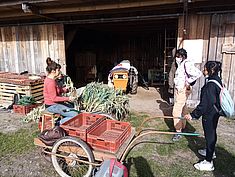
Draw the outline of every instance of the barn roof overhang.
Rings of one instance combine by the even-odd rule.
[[[212,1],[208,0],[30,0],[26,1],[16,0],[2,0],[0,3],[0,25],[20,25],[24,24],[57,23],[90,23],[114,21],[125,21],[151,19],[177,18],[178,16],[183,14],[185,5],[187,2],[188,12],[205,13],[235,12],[235,1],[224,1],[216,0]]]

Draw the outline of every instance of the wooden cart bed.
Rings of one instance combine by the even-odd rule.
[[[112,158],[117,158],[119,160],[122,156],[127,147],[130,143],[135,135],[136,131],[135,132],[135,128],[132,127],[131,129],[131,133],[130,135],[121,146],[117,152],[115,153],[113,153],[105,151],[94,149],[92,150],[96,161],[101,161]],[[40,139],[36,138],[34,138],[34,144],[37,146],[44,147],[52,149],[52,146],[46,146]],[[64,147],[63,146],[63,150],[62,148],[61,151],[65,151],[66,152],[68,148]],[[80,150],[77,147],[76,152]],[[70,149],[71,151],[71,146]]]

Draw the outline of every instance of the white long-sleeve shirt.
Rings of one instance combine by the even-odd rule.
[[[178,64],[178,67],[175,73],[174,84],[175,84],[175,88],[179,90],[184,88],[187,84],[188,85],[196,80],[200,77],[201,77],[202,73],[198,68],[193,65],[195,64],[187,59],[185,59],[185,60]]]

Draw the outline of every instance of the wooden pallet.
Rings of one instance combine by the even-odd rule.
[[[0,81],[0,105],[5,106],[5,105],[9,105],[13,103],[14,94],[19,94],[22,96],[30,96],[34,97],[37,102],[43,102],[43,82],[36,82],[30,85],[22,85],[6,83],[1,83]]]

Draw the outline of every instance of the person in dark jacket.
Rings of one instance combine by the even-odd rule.
[[[205,160],[202,161],[195,164],[194,165],[195,168],[201,171],[212,171],[214,170],[213,159],[216,158],[215,151],[215,146],[217,139],[217,135],[216,131],[220,115],[218,111],[219,110],[221,110],[219,95],[220,95],[220,89],[216,84],[212,82],[207,82],[210,80],[215,80],[222,84],[221,77],[218,76],[220,75],[221,76],[221,62],[212,61],[208,61],[205,65],[203,73],[206,78],[205,83],[201,90],[200,101],[200,102],[196,108],[191,113],[184,116],[186,120],[199,119],[202,115],[202,124],[204,132],[204,134],[206,142],[206,147],[207,148],[198,150],[198,153],[203,156],[205,156]]]

